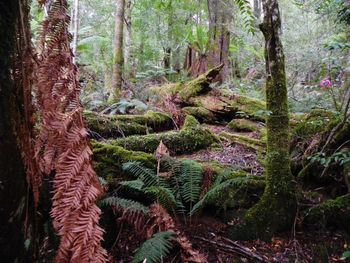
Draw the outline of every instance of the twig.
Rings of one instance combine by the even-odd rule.
[[[261,262],[267,263],[270,261],[268,261],[260,255],[251,251],[251,250],[243,246],[238,244],[238,243],[228,239],[221,237],[226,241],[228,242],[232,245],[228,245],[217,241],[210,240],[200,237],[196,236],[195,238],[199,240],[201,240],[219,247],[221,247],[221,249],[229,251],[247,258],[255,260]]]

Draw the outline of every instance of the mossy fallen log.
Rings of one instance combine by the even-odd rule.
[[[227,126],[231,129],[238,132],[255,132],[259,130],[259,127],[257,123],[246,119],[233,119]]]
[[[99,176],[107,180],[107,182],[112,183],[118,182],[126,179],[130,179],[128,175],[122,170],[122,164],[131,161],[138,161],[144,164],[146,167],[155,169],[157,163],[156,156],[142,152],[131,151],[127,150],[122,147],[100,142],[92,142],[93,150],[93,155],[94,167],[98,175]]]
[[[348,194],[335,198],[337,199],[328,200],[317,206],[310,209],[306,215],[305,220],[306,223],[314,226],[317,225],[321,227],[328,226],[336,226],[344,228],[350,235],[350,194]]]
[[[133,136],[112,140],[109,142],[113,145],[124,147],[126,149],[134,151],[141,151],[149,153],[154,153],[158,146],[161,140],[173,154],[191,153],[201,149],[205,149],[218,140],[216,136],[209,130],[202,127],[196,119],[192,116],[187,116],[183,128],[179,131],[174,131],[156,134],[152,134],[141,136]]]
[[[249,148],[251,148],[260,152],[264,152],[266,147],[266,143],[262,140],[255,139],[248,136],[238,134],[234,134],[226,132],[222,132],[219,134],[222,138],[223,137],[234,143],[236,143],[240,144]]]
[[[203,107],[189,107],[191,106],[182,108],[182,112],[186,115],[191,115],[195,117],[196,119],[202,123],[214,123],[218,121],[220,121],[219,120],[212,111],[209,110]]]
[[[166,130],[173,128],[173,122],[170,116],[164,113],[150,111],[143,115],[116,115],[112,116],[100,114],[93,112],[89,111],[85,111],[84,115],[87,125],[95,139],[95,137],[114,138],[127,136],[134,135],[142,135],[154,132],[158,132]]]

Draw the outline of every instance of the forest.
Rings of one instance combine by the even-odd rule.
[[[177,263],[240,263],[250,262],[305,263],[350,262],[350,0],[17,0],[0,0],[0,261],[6,263],[38,262],[43,263]]]

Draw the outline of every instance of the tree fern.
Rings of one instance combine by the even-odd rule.
[[[139,179],[135,179],[137,180],[127,181],[123,181],[118,184],[120,185],[127,188],[134,190],[137,190],[142,191],[142,189],[144,186],[144,182]]]
[[[131,263],[138,263],[143,261],[146,259],[146,263],[156,263],[161,262],[165,259],[172,249],[173,245],[171,241],[175,240],[175,233],[167,231],[168,232],[161,232],[154,234],[152,238],[144,242],[141,247],[137,250],[135,255]]]
[[[145,206],[140,203],[133,200],[126,199],[112,196],[113,197],[108,197],[102,200],[100,203],[101,206],[115,206],[119,208],[121,208],[125,211],[131,212],[134,213],[134,212],[139,213],[148,214],[149,210],[148,207]]]

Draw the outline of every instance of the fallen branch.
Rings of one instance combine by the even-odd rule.
[[[237,254],[246,258],[261,262],[268,263],[269,261],[267,260],[262,256],[258,254],[251,251],[250,249],[238,244],[238,243],[228,239],[222,237],[225,241],[231,244],[231,245],[226,244],[221,242],[205,239],[206,238],[196,236],[195,238],[219,247],[224,250]]]

